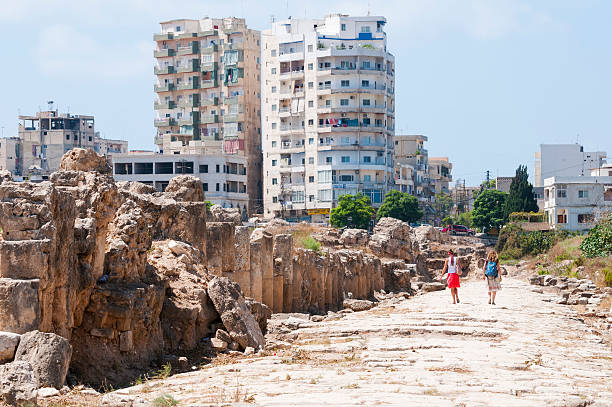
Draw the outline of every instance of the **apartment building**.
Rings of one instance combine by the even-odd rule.
[[[430,173],[428,151],[423,144],[429,139],[425,136],[421,135],[396,135],[394,142],[394,156],[396,180],[396,184],[401,185],[407,182],[404,177],[407,176],[412,176],[412,191],[408,190],[404,191],[416,196],[420,202],[429,202],[435,194],[435,190],[430,181]],[[399,170],[403,167],[408,167],[413,168],[411,172]],[[444,179],[449,178],[445,176]]]
[[[17,174],[20,163],[20,158],[21,154],[20,149],[21,146],[19,137],[9,137],[5,138],[0,138],[0,169],[6,170],[10,171],[13,175]]]
[[[593,227],[599,216],[608,213],[612,213],[612,176],[587,176],[559,177],[555,176],[544,180],[544,208],[550,224],[555,228],[560,228],[575,231],[587,230]]]
[[[101,137],[99,132],[95,132],[94,137],[94,149],[97,153],[105,156],[110,163],[112,163],[112,156],[116,154],[124,154],[128,152],[128,140],[110,139],[106,139]]]
[[[592,168],[601,168],[606,161],[607,156],[605,152],[585,152],[583,146],[579,144],[540,144],[540,151],[535,153],[534,187],[540,187],[544,186],[544,179],[552,177],[565,177],[588,176]]]
[[[361,17],[334,14],[321,19],[291,19],[273,22],[272,28],[262,33],[262,116],[264,159],[264,204],[266,217],[278,216],[299,220],[325,221],[340,196],[346,194],[364,193],[370,197],[374,206],[380,206],[386,192],[393,187],[393,159],[395,64],[393,55],[388,52],[384,17],[371,16]]]
[[[251,213],[262,211],[262,167],[260,101],[261,78],[260,73],[260,32],[246,27],[245,19],[235,18],[216,19],[207,17],[199,20],[181,19],[161,22],[161,32],[154,35],[156,65],[154,70],[157,82],[154,88],[158,98],[155,103],[157,135],[155,139],[158,154],[165,157],[150,156],[146,159],[149,163],[160,162],[181,162],[174,155],[190,156],[186,160],[194,164],[194,172],[202,166],[228,168],[245,167],[224,180],[217,196],[210,191],[206,196],[213,202],[232,206]],[[143,175],[169,175],[165,173],[156,174],[157,165],[147,166],[141,171],[154,171]],[[163,182],[160,177],[158,185],[163,186]],[[218,180],[209,182],[216,185]]]
[[[450,190],[449,185],[452,180],[452,163],[450,163],[448,157],[428,157],[428,173],[431,186],[433,190],[434,194],[450,194]]]

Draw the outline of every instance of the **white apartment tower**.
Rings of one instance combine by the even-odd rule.
[[[369,196],[374,206],[380,206],[386,192],[393,187],[393,160],[395,65],[393,56],[387,50],[387,41],[384,29],[386,18],[378,16],[352,17],[335,13],[322,19],[291,19],[273,22],[272,28],[262,33],[262,120],[264,163],[264,216],[269,217],[279,216],[290,219],[320,221],[325,219],[341,195],[361,192]]]

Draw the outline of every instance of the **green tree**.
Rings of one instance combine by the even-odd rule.
[[[445,194],[441,193],[436,193],[432,207],[434,211],[434,216],[438,219],[443,219],[449,216],[451,210],[453,206],[453,201],[450,195]]]
[[[465,226],[469,228],[472,227],[472,212],[470,211],[471,212],[466,212],[459,214],[457,221],[457,223]]]
[[[370,221],[374,215],[375,211],[371,204],[371,201],[369,197],[363,194],[350,195],[349,193],[344,195],[340,196],[337,207],[331,210],[330,221],[331,225],[335,227],[349,227],[354,228],[367,229]]]
[[[507,195],[506,193],[494,189],[490,189],[482,192],[476,199],[474,205],[474,209],[472,212],[472,224],[476,227],[487,230],[493,227],[500,228],[505,222],[503,211],[503,208]]]
[[[378,210],[376,218],[378,220],[384,217],[392,217],[410,223],[417,221],[423,216],[423,211],[419,207],[417,198],[409,194],[394,190],[390,190],[385,196],[385,198],[381,206]]]
[[[528,180],[528,174],[526,166],[520,165],[517,169],[511,184],[509,193],[503,208],[504,218],[507,220],[512,212],[538,212],[539,210],[536,201],[533,196],[533,186]]]

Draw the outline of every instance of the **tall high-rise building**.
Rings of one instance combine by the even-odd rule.
[[[156,65],[154,70],[157,78],[155,89],[158,98],[155,103],[157,135],[154,139],[160,156],[151,157],[151,166],[137,166],[146,170],[147,180],[162,189],[173,175],[186,173],[197,175],[203,183],[207,200],[227,206],[237,207],[250,213],[262,212],[262,172],[260,102],[260,32],[248,28],[243,18],[204,18],[200,20],[181,19],[161,22],[161,33],[154,35]],[[163,165],[163,155],[185,155],[185,159],[179,160],[175,157]],[[126,164],[130,164],[129,157],[120,157]],[[128,172],[130,168],[123,166],[119,172]],[[139,160],[147,160],[140,153]]]
[[[266,217],[280,216],[293,219],[325,220],[341,195],[363,193],[370,197],[374,206],[380,206],[386,192],[393,187],[393,158],[395,66],[394,57],[387,49],[387,39],[384,30],[386,18],[378,16],[352,17],[335,13],[322,19],[291,19],[273,22],[272,28],[262,33],[262,116],[264,159],[264,204]]]

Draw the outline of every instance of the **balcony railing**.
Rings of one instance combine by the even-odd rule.
[[[154,56],[157,57],[166,57],[175,56],[176,54],[175,50],[173,49],[168,48],[166,49],[158,50],[154,51]]]
[[[210,115],[202,115],[200,119],[200,122],[203,124],[207,124],[218,123],[219,121],[219,116],[217,115],[212,115],[208,114]]]
[[[202,80],[201,83],[201,88],[208,88],[217,87],[218,85],[218,83],[216,79],[210,79],[208,80]]]
[[[199,60],[195,59],[194,59],[190,61],[189,61],[186,66],[183,66],[177,69],[177,72],[180,73],[192,72],[196,72],[200,71],[200,65]]]
[[[164,109],[173,109],[177,106],[176,105],[174,101],[166,101],[164,102],[155,102],[154,105],[155,110]]]
[[[175,88],[174,84],[172,83],[166,83],[168,84],[160,85],[155,85],[154,87],[154,91],[157,92],[173,91]]]
[[[154,41],[162,41],[171,40],[174,38],[174,34],[172,33],[168,33],[164,34],[154,34],[153,39],[154,37]]]
[[[174,74],[175,72],[174,66],[166,66],[164,67],[155,67],[154,70],[154,74],[158,75],[169,74]]]
[[[199,53],[200,48],[198,42],[194,42],[188,46],[183,47],[179,47],[177,55],[181,56]]]
[[[189,82],[185,82],[178,85],[177,89],[180,90],[190,90],[199,89],[200,87],[199,83],[196,81],[187,81]]]
[[[196,116],[192,116],[184,118],[179,119],[178,124],[181,126],[193,126],[198,124],[199,120],[199,119],[197,115]]]
[[[178,106],[186,108],[191,108],[198,107],[200,106],[200,102],[198,97],[195,97],[199,95],[193,95],[194,97],[192,98],[186,98],[181,100],[178,104]]]
[[[225,114],[223,117],[223,122],[226,123],[237,122],[238,120],[238,114]]]
[[[219,103],[219,98],[217,97],[210,97],[212,98],[204,99],[202,100],[201,105],[204,106],[217,106]]]
[[[201,64],[201,68],[202,72],[216,71],[218,68],[218,63],[216,62],[202,62]]]
[[[176,120],[173,118],[165,118],[163,119],[156,119],[154,122],[155,127],[171,126],[175,126],[176,124]]]
[[[218,47],[215,43],[215,45],[210,45],[207,47],[202,48],[200,52],[203,54],[209,54],[218,51]]]
[[[225,97],[224,100],[224,104],[228,105],[232,105],[239,104],[240,102],[239,98],[242,96],[233,96],[231,97]]]

